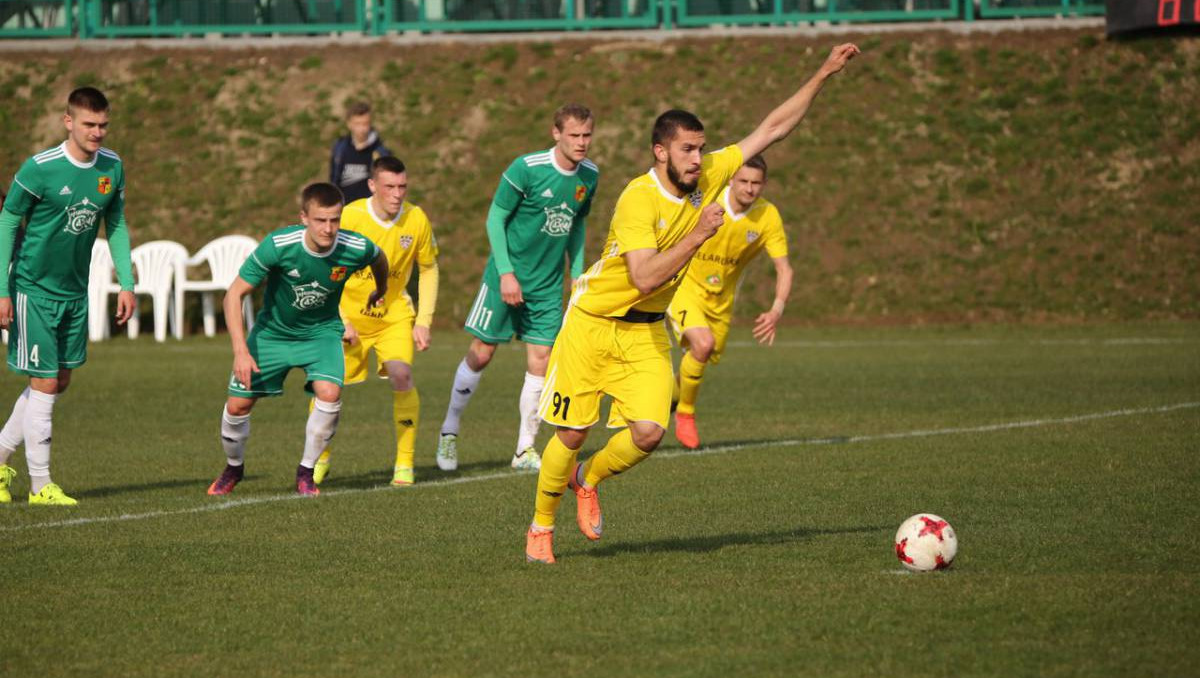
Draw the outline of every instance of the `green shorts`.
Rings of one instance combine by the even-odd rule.
[[[563,304],[561,294],[545,299],[532,299],[526,296],[524,303],[518,306],[511,306],[503,302],[499,289],[494,287],[485,279],[482,283],[464,325],[464,330],[488,344],[506,343],[515,337],[527,343],[552,347],[563,321]]]
[[[40,378],[57,378],[60,369],[77,369],[86,361],[88,334],[88,307],[86,298],[67,301],[60,301],[29,296],[16,290],[12,298],[14,319],[9,333],[8,368],[18,373]]]
[[[287,339],[263,335],[255,328],[247,339],[248,348],[260,371],[252,374],[251,384],[246,388],[231,375],[228,390],[230,396],[249,398],[282,395],[286,375],[294,368],[304,369],[306,376],[305,390],[313,394],[312,381],[324,381],[343,386],[344,376],[344,358],[341,337],[333,334],[304,339]]]

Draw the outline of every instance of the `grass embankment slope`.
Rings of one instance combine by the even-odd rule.
[[[1193,106],[1200,97],[1200,39],[1109,44],[1094,30],[965,36],[936,33],[856,37],[865,54],[826,89],[800,130],[769,154],[773,182],[767,191],[787,222],[797,275],[789,317],[809,322],[1013,321],[1175,318],[1200,316],[1200,201],[1195,200],[1200,167],[1200,123]],[[218,234],[239,232],[257,236],[294,219],[297,188],[326,174],[329,145],[340,132],[344,102],[362,97],[374,102],[383,138],[411,167],[412,198],[431,212],[442,248],[442,321],[462,321],[488,249],[482,223],[499,173],[516,154],[549,146],[549,113],[567,99],[585,102],[599,114],[593,154],[604,172],[589,235],[588,259],[594,259],[620,188],[649,165],[648,131],[655,115],[670,106],[694,109],[705,119],[712,147],[737,140],[818,66],[834,38],[695,38],[664,43],[587,41],[254,50],[178,50],[116,49],[101,52],[0,54],[0,169],[8,177],[28,154],[61,140],[60,101],[74,84],[104,87],[115,102],[111,144],[127,162],[130,179],[129,214],[138,241],[170,237],[194,249]],[[770,302],[770,266],[753,266],[743,291],[742,318]]]

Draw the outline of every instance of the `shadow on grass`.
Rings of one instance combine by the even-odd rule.
[[[200,493],[204,493],[215,477],[210,477],[169,480],[136,484],[127,484],[116,486],[100,487],[71,493],[74,497],[83,498],[99,498],[115,496],[125,494],[133,494],[163,490],[183,488],[196,488]],[[267,476],[261,475],[245,475],[243,482],[261,479]]]
[[[655,552],[682,552],[703,553],[717,551],[728,546],[753,545],[773,545],[805,541],[819,536],[870,533],[890,529],[886,526],[863,526],[857,527],[811,529],[799,528],[758,533],[738,533],[685,537],[657,540],[645,542],[633,542],[607,545],[597,548],[579,550],[577,554],[595,557],[610,557],[628,554]]]

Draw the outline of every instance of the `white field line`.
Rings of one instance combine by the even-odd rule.
[[[974,433],[985,433],[1068,424],[1111,418],[1164,413],[1200,407],[1200,401],[1180,403],[1157,407],[1123,409],[1058,418],[1028,420],[970,427],[920,430],[892,433],[843,437],[803,438],[709,446],[693,450],[674,450],[655,453],[655,458],[670,458],[729,453],[752,448],[772,448],[856,443]],[[230,500],[177,510],[164,510],[52,521],[0,527],[0,533],[142,520],[161,517],[207,513],[248,506],[287,501],[322,501],[318,498],[303,497],[293,494],[281,494]],[[386,485],[362,489],[326,490],[321,493],[323,498],[361,494],[386,490],[405,493],[462,484],[505,479],[531,478],[527,475],[507,471],[495,473],[420,483],[404,489],[396,489]]]
[[[773,346],[778,347],[823,348],[903,347],[941,346],[982,347],[1005,345],[1025,345],[1044,346],[1077,345],[1114,346],[1154,345],[1180,345],[1193,342],[1179,338],[1143,337],[1126,337],[1122,338],[1100,339],[1077,338],[1024,340],[982,339],[914,340],[790,340],[776,341]],[[731,347],[749,347],[758,346],[757,342],[750,340],[737,340],[726,343]]]

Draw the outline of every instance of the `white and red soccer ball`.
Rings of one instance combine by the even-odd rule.
[[[957,552],[957,540],[954,529],[942,518],[933,514],[921,513],[912,516],[903,522],[896,533],[895,542],[895,552],[897,557],[906,568],[912,571],[924,571],[941,570],[950,567]]]

